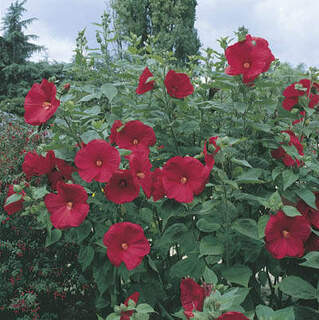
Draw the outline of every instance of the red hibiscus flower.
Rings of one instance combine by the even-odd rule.
[[[107,199],[115,203],[120,204],[130,202],[137,198],[139,194],[140,187],[137,182],[133,175],[131,170],[118,170],[114,172],[110,180],[107,184],[105,188],[105,195]]]
[[[165,192],[162,180],[162,169],[158,168],[156,168],[152,173],[152,179],[151,196],[152,196],[154,201],[157,201],[161,199],[165,196]]]
[[[48,174],[52,171],[55,165],[55,156],[54,151],[51,150],[47,152],[46,157],[39,155],[34,151],[33,152],[29,152],[25,155],[23,164],[22,165],[22,169],[25,174],[27,178],[29,178],[33,176],[39,176],[43,175]]]
[[[184,312],[185,316],[189,319],[194,316],[193,311],[203,311],[203,305],[205,297],[210,295],[211,291],[211,287],[207,291],[207,286],[203,287],[198,284],[191,278],[182,279],[180,285],[180,290],[181,292],[180,299]]]
[[[123,262],[128,270],[132,270],[138,266],[142,261],[145,255],[147,255],[150,251],[150,245],[144,234],[143,228],[140,225],[129,222],[122,222],[113,224],[105,234],[103,240],[103,242],[107,248],[107,255],[111,263],[117,267]]]
[[[44,78],[41,83],[42,84],[35,83],[30,90],[27,95],[25,99],[24,106],[25,111],[24,116],[25,122],[32,125],[40,125],[45,122],[53,116],[60,104],[60,101],[56,99],[56,87],[53,82],[49,82]]]
[[[265,233],[266,249],[270,252],[273,257],[277,259],[281,259],[285,257],[299,257],[303,256],[304,252],[304,243],[308,238],[311,232],[310,226],[307,220],[303,216],[289,217],[285,215],[283,211],[278,211],[276,214],[271,216],[267,224],[265,229]]]
[[[287,87],[283,92],[283,94],[285,98],[282,103],[282,106],[285,110],[290,111],[294,106],[298,104],[300,96],[304,96],[308,97],[309,101],[308,106],[309,108],[313,108],[319,104],[319,84],[315,83],[313,83],[308,79],[303,79],[298,82],[295,82]],[[299,85],[301,88],[297,89]],[[300,89],[304,88],[304,90]]]
[[[245,40],[238,42],[233,45],[229,46],[225,51],[225,55],[229,65],[225,70],[226,74],[231,75],[242,75],[242,79],[244,83],[249,83],[254,81],[258,75],[268,70],[272,61],[276,59],[268,47],[268,42],[264,39],[252,36],[248,34]]]
[[[245,315],[239,312],[228,312],[221,315],[221,316],[216,319],[217,320],[249,320]]]
[[[88,196],[85,190],[82,186],[75,184],[66,184],[60,181],[57,185],[57,190],[58,194],[51,193],[45,196],[44,202],[50,214],[50,219],[54,227],[58,229],[63,229],[72,227],[76,227],[80,226],[85,219],[89,211],[89,205],[87,204],[87,200]]]
[[[7,215],[11,215],[23,209],[23,203],[24,199],[23,198],[25,194],[26,193],[22,190],[23,191],[18,194],[21,194],[22,196],[20,200],[13,202],[7,205],[4,205],[4,210],[9,214]],[[12,195],[17,193],[15,191],[14,193],[14,189],[13,185],[10,185],[8,190],[7,197],[5,201],[6,204],[7,199]]]
[[[203,164],[198,160],[194,158],[190,157],[183,157],[177,156],[172,158],[167,161],[163,168],[163,174],[162,179],[165,192],[168,198],[174,199],[179,202],[189,203],[193,201],[194,194],[197,195],[202,192],[204,184],[206,180],[207,176],[206,171]]]
[[[119,131],[117,133],[116,139],[116,143],[120,149],[121,148],[126,149],[134,151],[139,150],[148,150],[150,146],[153,146],[156,142],[156,137],[153,128],[145,124],[138,120],[134,120],[126,123],[123,128]]]
[[[136,93],[140,95],[145,93],[148,91],[152,90],[154,87],[154,80],[148,81],[149,78],[153,77],[153,75],[148,68],[149,67],[145,67],[145,68],[139,79],[139,83],[137,89],[136,88]]]
[[[170,70],[167,74],[164,81],[165,86],[168,94],[172,97],[176,98],[181,99],[189,95],[193,94],[194,90],[194,88],[187,74],[183,73],[177,73],[173,70]]]
[[[123,123],[119,120],[115,120],[113,124],[111,129],[111,133],[109,137],[109,140],[111,144],[117,143],[116,142],[116,141],[118,133],[119,127],[120,129],[123,125]]]
[[[117,149],[113,147],[107,142],[101,139],[97,139],[91,141],[83,148],[78,151],[75,157],[75,164],[78,169],[78,172],[80,176],[84,181],[89,182],[93,180],[100,182],[108,182],[113,174],[118,168],[120,163],[120,155]]]
[[[139,292],[135,292],[125,300],[124,305],[127,306],[128,306],[129,299],[135,302],[135,304],[137,304],[139,297]],[[120,320],[130,320],[131,317],[134,312],[134,310],[131,310],[127,311],[122,311],[121,314]]]
[[[299,200],[296,207],[303,216],[308,220],[311,225],[318,229],[319,229],[319,209],[316,210],[307,205],[303,200]],[[316,199],[316,205],[318,209],[319,206],[319,193],[317,192],[315,193]]]
[[[296,165],[299,167],[301,163],[300,162],[297,158],[293,159],[282,147],[278,147],[277,149],[271,151],[271,153],[272,157],[279,160],[281,159],[286,166],[288,167]],[[302,156],[304,155],[303,151],[303,147],[299,140],[292,131],[288,130],[285,130],[280,132],[289,134],[290,140],[288,144],[290,146],[294,146],[300,155]]]
[[[128,156],[129,160],[130,167],[132,174],[135,178],[137,183],[141,186],[147,198],[150,198],[151,194],[152,182],[152,177],[150,169],[151,169],[152,165],[149,160],[148,155],[147,153],[143,152],[133,152],[129,157]]]

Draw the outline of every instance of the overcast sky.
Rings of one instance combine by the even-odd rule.
[[[214,49],[219,49],[216,39],[227,36],[234,36],[233,32],[240,26],[244,25],[248,28],[251,35],[266,38],[275,57],[284,62],[288,62],[293,65],[304,63],[308,66],[319,66],[319,29],[318,25],[319,9],[319,0],[198,0],[196,25],[203,47],[210,47]],[[96,27],[91,22],[99,22],[104,10],[107,6],[108,0],[28,0],[25,6],[27,10],[23,18],[35,17],[39,19],[28,28],[27,33],[39,35],[38,44],[46,46],[49,60],[70,61],[75,45],[75,40],[78,32],[86,26],[87,34],[90,46],[94,46],[95,32]],[[0,19],[5,15],[6,9],[10,6],[11,0],[0,0]],[[36,55],[33,60],[40,59]]]

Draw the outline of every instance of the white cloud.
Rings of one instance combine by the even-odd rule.
[[[283,61],[296,65],[303,62],[310,66],[315,66],[319,67],[319,44],[315,42],[319,37],[319,28],[315,27],[319,12],[319,1],[309,0],[243,0],[234,1],[230,0],[198,0],[196,28],[197,27],[203,45],[215,48],[218,46],[216,40],[222,36],[233,36],[233,32],[240,26],[245,25],[253,36],[263,37],[268,40],[271,49],[276,57]]]

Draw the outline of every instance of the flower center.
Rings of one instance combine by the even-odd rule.
[[[249,69],[251,65],[249,62],[245,62],[243,65],[243,66],[245,69]]]
[[[103,163],[101,160],[97,160],[96,163],[97,167],[101,167]]]
[[[128,248],[128,244],[126,243],[122,243],[121,246],[123,250],[127,250]]]
[[[135,138],[132,143],[134,144],[132,145],[137,145],[139,142],[139,140]]]
[[[186,184],[187,180],[187,178],[186,177],[182,177],[180,180],[180,181],[182,184]]]
[[[284,230],[283,229],[282,234],[284,238],[289,238],[290,233],[286,230]]]
[[[42,106],[45,110],[47,110],[51,107],[51,103],[46,101],[46,102],[43,103]]]
[[[68,201],[66,205],[67,209],[71,210],[73,205],[73,204],[70,200],[69,203]]]
[[[127,184],[126,180],[122,180],[119,182],[119,186],[122,188],[128,187],[127,186]]]
[[[138,178],[143,179],[145,178],[145,174],[143,172],[139,172],[136,174]]]

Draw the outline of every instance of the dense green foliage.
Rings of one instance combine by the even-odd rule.
[[[188,61],[190,56],[198,53],[200,45],[196,29],[194,28],[195,18],[195,9],[197,4],[196,0],[141,0],[132,0],[120,1],[113,0],[112,7],[116,14],[114,23],[115,29],[120,39],[124,39],[132,34],[141,36],[140,46],[144,46],[147,39],[152,36],[156,38],[155,46],[158,51],[172,51],[178,62],[182,64]]]
[[[42,62],[38,63],[27,61],[33,53],[45,49],[31,42],[31,40],[37,39],[37,35],[26,35],[24,32],[26,27],[36,19],[33,18],[22,20],[23,13],[27,10],[23,7],[27,0],[21,2],[17,1],[11,4],[2,20],[2,29],[4,32],[3,37],[0,37],[0,80],[1,84],[0,89],[0,109],[8,112],[17,114],[21,116],[24,112],[23,105],[24,98],[32,84],[40,81],[44,78],[49,78],[53,76],[60,80],[64,79],[65,75],[63,71],[64,63],[54,63]]]
[[[309,97],[305,96],[291,113],[282,108],[283,90],[290,84],[303,78],[318,82],[319,73],[313,69],[306,71],[301,66],[295,70],[276,60],[269,71],[259,76],[251,86],[243,84],[240,76],[232,77],[224,73],[226,65],[224,50],[229,44],[227,38],[220,40],[222,51],[206,50],[190,58],[186,66],[178,69],[174,52],[167,52],[157,48],[158,39],[143,38],[133,35],[127,39],[127,50],[122,49],[120,57],[110,57],[108,47],[110,43],[108,24],[109,18],[105,14],[98,33],[100,49],[89,53],[83,29],[78,35],[75,62],[68,69],[68,76],[72,79],[70,92],[59,96],[61,104],[48,124],[40,127],[51,137],[37,147],[38,154],[54,149],[56,157],[72,163],[82,144],[98,138],[108,141],[114,120],[125,122],[138,119],[153,128],[157,139],[156,145],[150,148],[151,169],[163,168],[168,160],[176,156],[191,156],[205,164],[203,151],[205,142],[211,137],[218,136],[217,143],[221,149],[215,156],[215,164],[203,191],[190,203],[182,203],[166,197],[158,201],[149,200],[141,191],[136,199],[128,203],[116,204],[106,198],[104,192],[107,184],[97,182],[87,183],[75,172],[69,182],[81,185],[88,194],[89,214],[80,226],[61,230],[53,228],[43,198],[53,191],[45,177],[33,178],[28,186],[22,173],[15,188],[25,190],[24,210],[14,215],[12,222],[30,224],[32,231],[23,234],[42,256],[38,262],[30,252],[26,261],[21,261],[20,251],[21,241],[15,240],[19,235],[8,232],[7,222],[2,226],[3,234],[9,238],[11,247],[4,252],[4,266],[15,264],[15,274],[5,276],[3,299],[7,313],[10,298],[16,303],[17,294],[24,291],[10,287],[10,276],[20,277],[20,266],[27,270],[25,283],[33,283],[34,276],[30,270],[30,259],[45,271],[49,256],[54,267],[68,255],[76,277],[67,273],[63,283],[54,273],[51,284],[41,277],[42,286],[69,293],[68,315],[72,316],[84,308],[91,311],[94,301],[98,319],[118,320],[127,308],[122,302],[136,290],[141,294],[138,304],[129,306],[133,311],[132,320],[186,319],[181,306],[180,293],[181,278],[190,277],[197,282],[212,285],[213,291],[205,301],[203,312],[194,312],[196,320],[214,320],[226,311],[241,311],[251,320],[312,320],[318,318],[319,251],[304,252],[306,256],[276,259],[265,249],[265,227],[270,217],[280,210],[290,217],[300,215],[294,206],[302,198],[310,208],[317,211],[314,192],[319,190],[318,110],[308,108]],[[106,254],[107,250],[102,240],[104,235],[114,223],[126,221],[141,225],[151,245],[151,251],[137,268],[129,271],[122,263],[119,268],[112,265]],[[194,94],[178,100],[168,95],[164,82],[165,75],[171,69],[188,74],[195,89]],[[135,93],[139,78],[146,65],[151,70],[155,84],[154,90],[141,95]],[[282,145],[288,154],[299,159],[302,165],[286,167],[282,161],[271,157],[271,151]],[[293,130],[302,141],[304,156],[298,154],[283,130]],[[31,296],[34,306],[45,304],[42,287],[35,287],[40,297]],[[127,150],[121,149],[121,169],[128,169]],[[80,287],[88,282],[89,289],[86,305]],[[292,126],[300,110],[306,110],[306,118]],[[42,319],[54,319],[54,314],[41,314]],[[75,296],[67,289],[69,284],[75,291]],[[58,251],[70,247],[66,255]],[[207,152],[214,153],[214,148],[210,145]],[[318,230],[313,227],[312,232],[318,236]],[[5,178],[16,173],[9,171]],[[51,305],[45,311],[51,313]],[[44,245],[48,251],[39,249]]]

